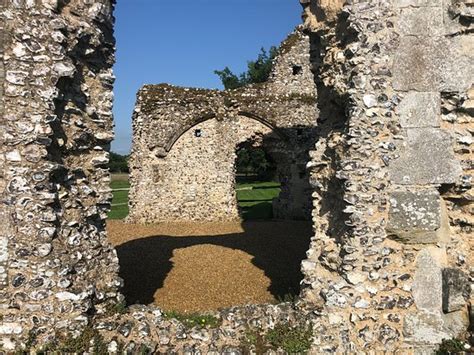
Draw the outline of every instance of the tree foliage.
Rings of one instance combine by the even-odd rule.
[[[237,173],[242,174],[249,174],[256,175],[260,179],[272,179],[275,172],[275,166],[268,157],[264,150],[260,148],[253,148],[243,147],[237,151],[236,165],[236,169]]]
[[[108,167],[109,167],[111,173],[127,173],[129,172],[128,163],[128,156],[126,155],[122,155],[112,152],[110,152]]]
[[[235,89],[249,84],[266,82],[270,75],[273,65],[273,61],[277,53],[277,47],[272,46],[268,52],[262,47],[260,52],[256,60],[247,62],[247,71],[238,75],[234,74],[227,66],[222,70],[218,70],[214,71],[220,78],[225,89]]]

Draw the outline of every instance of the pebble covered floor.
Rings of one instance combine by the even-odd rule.
[[[275,302],[290,298],[299,293],[299,283],[302,278],[300,264],[308,248],[311,236],[311,223],[298,221],[269,221],[237,223],[167,223],[152,225],[138,225],[109,220],[107,229],[110,242],[116,247],[121,269],[120,276],[124,279],[125,285],[123,290],[127,303],[155,304],[167,311],[174,311],[186,313],[203,312],[236,305]]]

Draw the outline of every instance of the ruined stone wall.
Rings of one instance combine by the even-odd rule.
[[[144,206],[133,206],[131,218],[143,222],[158,220],[162,221],[221,220],[240,220],[236,201],[235,182],[235,169],[236,149],[238,144],[250,140],[262,140],[264,136],[270,135],[272,129],[253,119],[239,116],[234,118],[221,121],[213,119],[200,123],[182,135],[165,158],[157,158],[152,155],[147,159],[141,159],[142,165],[153,167],[148,170],[142,169],[142,173],[139,178],[141,187],[133,193],[141,198],[134,199],[131,203],[144,204]],[[137,210],[143,211],[140,215]]]
[[[169,85],[147,85],[139,91],[133,119],[133,145],[130,164],[129,222],[136,222],[238,220],[239,214],[236,203],[235,184],[235,165],[236,151],[239,144],[260,137],[257,143],[263,147],[277,164],[279,178],[282,183],[282,191],[273,203],[275,218],[309,219],[311,208],[311,189],[306,172],[306,164],[309,159],[308,152],[315,142],[316,100],[313,75],[310,66],[310,39],[298,29],[282,43],[268,82],[239,89],[222,91],[174,87]],[[194,133],[200,129],[199,137]]]
[[[469,238],[472,222],[469,207],[472,198],[471,181],[472,101],[473,66],[472,49],[472,3],[467,1],[364,1],[352,2],[341,8],[339,15],[322,22],[314,19],[329,9],[316,1],[306,2],[306,24],[313,37],[312,59],[318,90],[320,138],[312,154],[311,168],[315,193],[313,216],[316,233],[306,260],[302,264],[306,276],[303,297],[317,306],[322,314],[315,338],[319,350],[352,351],[358,349],[392,350],[415,347],[431,349],[443,339],[464,336],[469,325],[469,292],[472,281],[473,243]]]
[[[305,275],[301,298],[295,305],[289,304],[238,307],[214,313],[222,322],[217,328],[187,329],[179,320],[166,318],[157,307],[136,305],[122,312],[105,311],[107,303],[119,298],[116,254],[106,241],[103,221],[111,199],[105,167],[111,132],[111,101],[113,48],[111,2],[95,0],[50,1],[1,1],[1,54],[0,69],[2,111],[0,157],[1,217],[0,248],[0,349],[45,348],[55,332],[77,336],[86,323],[104,337],[109,353],[119,352],[121,343],[130,352],[146,349],[162,352],[241,352],[242,340],[251,329],[263,333],[280,323],[304,323],[313,325],[312,353],[331,352],[396,351],[403,353],[433,349],[443,338],[464,337],[472,313],[473,249],[472,237],[472,173],[473,59],[472,40],[473,4],[471,0],[376,0],[356,1],[304,0],[305,18],[311,40],[310,57],[316,80],[318,113],[305,104],[316,96],[298,93],[296,84],[288,96],[259,95],[259,87],[225,96],[198,90],[178,89],[167,86],[149,87],[139,93],[143,96],[157,92],[164,98],[138,107],[134,117],[145,121],[133,128],[145,131],[151,129],[151,115],[167,100],[175,100],[173,120],[140,144],[163,158],[197,121],[182,114],[182,108],[193,104],[200,116],[215,120],[253,112],[274,127],[279,111],[272,111],[278,102],[291,118],[304,116],[312,126],[316,118],[318,140],[310,154],[309,167],[313,189],[313,216],[315,233],[302,267]],[[97,344],[97,338],[84,346]],[[201,93],[206,100],[195,100]]]
[[[55,1],[15,0],[1,2],[1,50],[2,108],[0,162],[1,223],[0,248],[0,347],[10,350],[15,346],[15,339],[44,339],[56,332],[65,333],[80,329],[89,322],[89,315],[101,311],[108,300],[116,298],[120,282],[117,277],[118,264],[115,252],[105,238],[104,223],[111,196],[108,186],[110,173],[104,168],[108,160],[107,150],[112,139],[112,87],[114,80],[111,69],[114,56],[112,1]]]

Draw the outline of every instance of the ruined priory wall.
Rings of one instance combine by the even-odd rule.
[[[352,351],[358,349],[391,350],[417,348],[433,349],[444,338],[465,337],[469,322],[469,292],[472,287],[473,243],[469,236],[472,226],[469,207],[471,199],[472,85],[473,79],[472,42],[472,3],[468,1],[407,1],[369,1],[347,2],[337,16],[322,22],[315,22],[327,9],[317,1],[304,1],[307,27],[313,34],[312,58],[318,90],[320,138],[313,152],[310,166],[313,184],[315,188],[313,218],[316,233],[306,260],[302,263],[305,276],[304,298],[319,308],[322,316],[315,332],[319,350]]]
[[[108,302],[117,298],[120,281],[117,277],[118,263],[115,252],[107,242],[104,226],[111,196],[108,186],[109,174],[105,166],[108,160],[109,143],[112,139],[112,87],[114,80],[111,69],[114,57],[113,18],[113,2],[107,0],[94,2],[82,0],[56,1],[15,0],[1,1],[2,91],[1,149],[0,154],[1,170],[0,181],[2,230],[0,237],[0,347],[8,351],[28,339],[40,339],[44,342],[55,334],[74,332],[87,324],[92,313],[101,313]]]
[[[311,153],[310,171],[313,186],[315,235],[302,266],[305,276],[302,297],[295,306],[288,304],[240,307],[215,313],[223,322],[218,328],[186,329],[179,320],[165,318],[158,308],[135,305],[123,313],[105,314],[105,304],[118,297],[117,258],[105,239],[104,218],[109,205],[108,172],[104,169],[111,132],[111,101],[113,48],[111,2],[98,0],[44,1],[1,1],[3,84],[0,158],[2,163],[0,180],[2,229],[0,233],[0,345],[8,351],[32,341],[36,347],[44,346],[55,332],[77,335],[94,314],[92,326],[107,340],[109,352],[117,352],[121,342],[130,351],[138,351],[140,343],[160,352],[226,351],[238,353],[241,340],[250,328],[266,331],[279,322],[305,322],[313,324],[312,352],[335,351],[343,352],[432,350],[442,339],[462,336],[468,325],[469,290],[473,279],[471,183],[473,94],[472,89],[472,0],[379,0],[351,1],[303,0],[311,37],[310,55],[316,77],[319,116],[295,96],[290,101],[277,96],[263,99],[253,91],[243,93],[250,99],[241,105],[269,112],[278,98],[294,120],[301,111],[307,123],[317,117],[319,139]],[[213,92],[219,103],[216,118],[240,107]],[[143,144],[160,157],[164,147],[150,145],[157,136],[150,136]],[[159,106],[135,117],[150,119]],[[141,130],[152,129],[153,121],[147,119]],[[177,97],[175,109],[179,112],[183,97]]]
[[[306,171],[306,165],[309,159],[308,152],[314,144],[317,112],[314,79],[310,64],[310,39],[300,29],[296,29],[280,46],[269,81],[232,90],[223,91],[176,87],[168,84],[146,85],[138,92],[136,106],[133,116],[133,144],[130,162],[129,222],[191,221],[196,220],[237,220],[238,216],[234,188],[234,171],[235,151],[238,145],[257,133],[263,137],[262,144],[276,163],[282,188],[279,198],[274,201],[274,217],[281,219],[309,219],[311,208],[311,189]],[[194,131],[202,127],[203,137],[194,137]],[[271,138],[270,131],[278,138]]]
[[[141,160],[140,185],[133,191],[132,204],[142,204],[143,206],[131,206],[130,220],[141,223],[163,221],[203,221],[210,220],[215,221],[222,220],[227,221],[240,220],[239,212],[237,208],[235,188],[235,167],[236,151],[238,144],[254,138],[257,142],[273,132],[270,128],[253,119],[241,116],[220,120],[212,119],[198,124],[183,134],[176,142],[168,155],[162,158],[151,155],[146,156]]]
[[[278,54],[274,60],[271,74],[266,84],[268,92],[272,94],[278,94],[287,95],[296,94],[316,98],[316,88],[312,84],[314,81],[314,76],[311,69],[310,54],[310,43],[309,36],[303,32],[300,26],[295,31],[290,34],[281,44],[278,51]]]

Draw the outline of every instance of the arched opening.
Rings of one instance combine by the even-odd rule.
[[[305,88],[312,87],[312,78],[305,76],[308,72],[306,36],[299,32],[291,35],[280,60],[276,60],[269,81],[232,90],[219,91],[165,84],[145,85],[138,93],[133,118],[133,150],[131,156],[131,179],[129,224],[109,223],[109,240],[115,245],[120,262],[120,275],[125,281],[124,293],[128,304],[141,303],[154,303],[166,310],[201,311],[246,304],[273,303],[298,295],[301,279],[301,261],[305,259],[311,236],[311,224],[308,213],[311,209],[311,193],[305,167],[309,159],[308,152],[314,141],[304,141],[305,133],[312,127],[315,116],[313,92]],[[252,147],[252,171],[246,171],[247,182],[240,180],[235,171],[239,154]],[[262,198],[244,197],[248,192],[262,192]],[[250,190],[240,189],[243,184],[258,184]],[[269,164],[263,170],[258,165],[258,158]],[[292,71],[291,84],[285,79]],[[168,81],[167,77],[160,77],[158,82]]]
[[[151,169],[142,169],[140,179],[143,190],[134,192],[146,196],[139,215],[148,225],[134,224],[132,232],[120,225],[109,224],[111,242],[116,245],[121,267],[121,276],[125,282],[124,294],[128,303],[154,303],[165,309],[183,312],[205,311],[230,306],[292,299],[299,294],[299,284],[303,277],[300,270],[311,236],[311,223],[304,220],[294,203],[300,203],[293,189],[299,176],[294,170],[297,165],[305,165],[307,157],[300,154],[301,146],[298,141],[305,132],[305,128],[275,129],[252,113],[219,119],[212,117],[197,120],[173,136],[169,152],[164,156],[149,154],[142,164]]]

